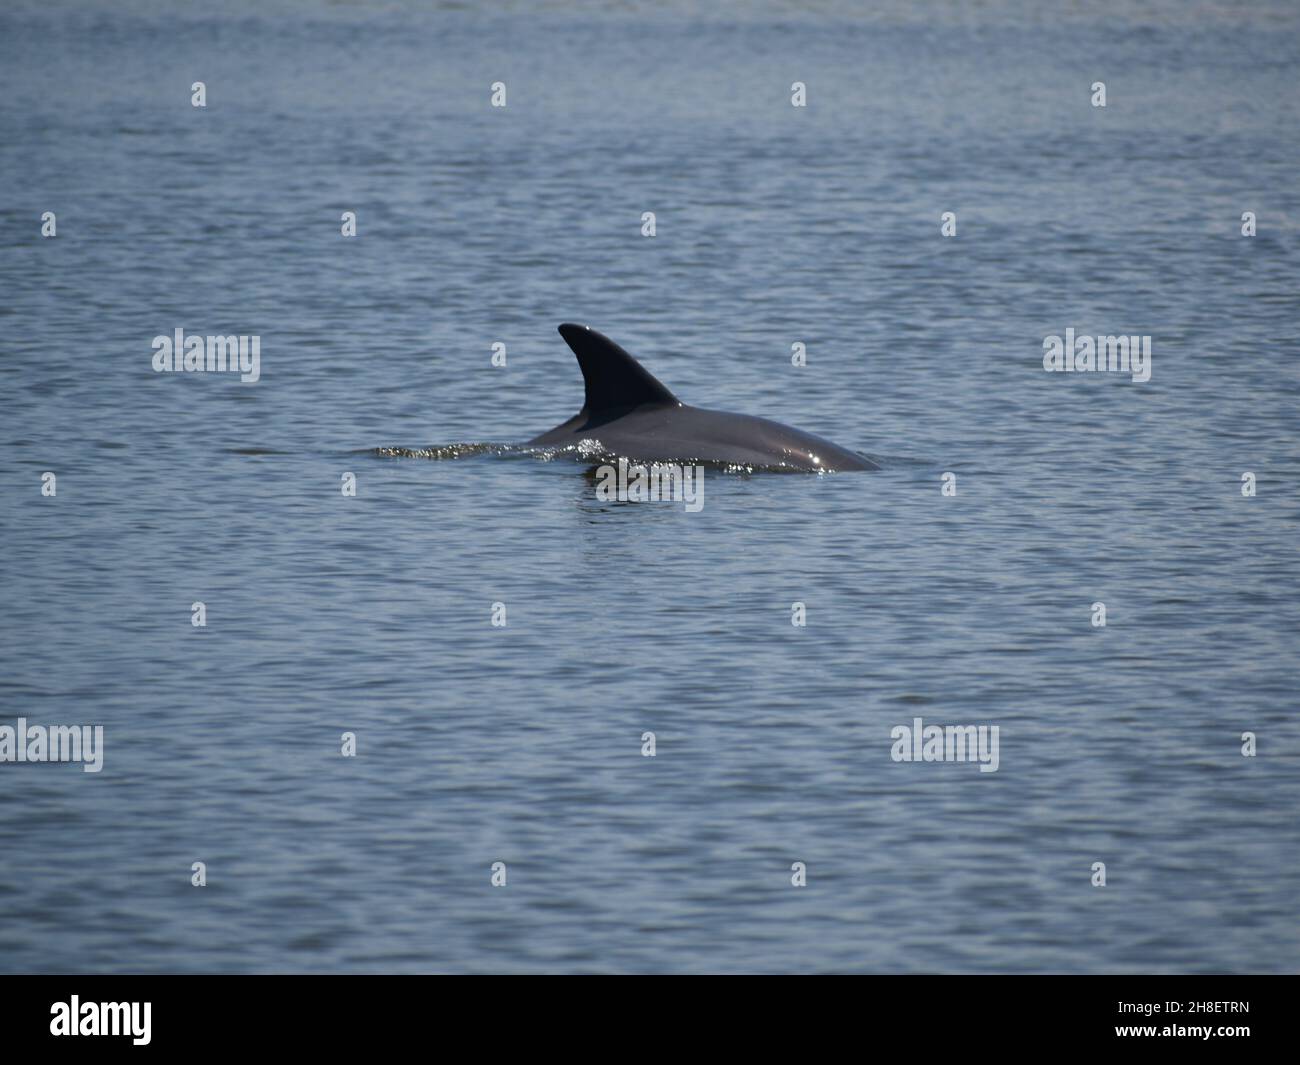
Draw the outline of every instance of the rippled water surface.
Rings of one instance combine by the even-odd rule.
[[[0,535],[0,721],[104,725],[104,768],[0,763],[0,969],[8,971],[1293,971],[1300,967],[1300,727],[1297,722],[1300,231],[1300,13],[1291,3],[1044,6],[1001,1],[960,7],[562,5],[481,11],[420,4],[9,4],[0,14]],[[555,325],[587,321],[633,352],[686,402],[771,417],[880,458],[881,472],[808,476],[707,471],[704,508],[599,501],[588,461],[444,445],[525,441],[578,410],[582,378]],[[151,339],[176,330],[261,336],[261,378],[152,372]],[[889,732],[914,720],[1000,727],[1000,766],[894,763]],[[1152,377],[1043,372],[1043,338],[1066,332],[1152,336]]]

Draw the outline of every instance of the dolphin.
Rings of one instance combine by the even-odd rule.
[[[875,462],[825,439],[763,418],[687,406],[620,346],[590,327],[565,322],[557,330],[576,355],[585,383],[584,407],[570,419],[527,442],[529,446],[573,445],[584,440],[597,440],[606,452],[646,462],[670,462],[684,465],[699,462],[781,468],[812,472],[880,469]]]

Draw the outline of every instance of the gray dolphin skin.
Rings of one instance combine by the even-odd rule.
[[[585,381],[585,402],[580,412],[560,425],[527,442],[531,445],[571,445],[583,440],[598,440],[607,452],[642,461],[678,463],[711,462],[731,465],[773,467],[812,472],[880,469],[875,462],[822,438],[763,418],[691,407],[679,400],[619,345],[589,327],[565,322],[557,329],[576,356]]]

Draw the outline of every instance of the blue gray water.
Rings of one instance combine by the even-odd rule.
[[[1300,11],[1293,4],[967,5],[554,5],[486,10],[412,3],[163,5],[20,2],[0,11],[0,478],[3,484],[0,721],[104,725],[104,768],[0,763],[0,969],[7,971],[1067,971],[1294,971],[1300,968],[1300,726],[1297,721],[1300,236]],[[527,439],[577,411],[582,379],[555,325],[586,321],[626,346],[687,402],[768,416],[879,457],[882,472],[823,476],[708,472],[704,508],[597,501],[586,463],[561,457],[390,458],[374,449]],[[175,330],[261,335],[261,378],[153,373],[151,339]],[[1043,338],[1066,331],[1151,335],[1152,377],[1043,372]],[[1001,766],[892,762],[890,729],[913,721],[999,726]]]

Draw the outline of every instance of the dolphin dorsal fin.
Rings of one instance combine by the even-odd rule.
[[[680,401],[662,384],[621,347],[600,333],[585,326],[567,323],[558,326],[558,330],[577,357],[585,381],[585,397],[584,410],[590,415],[609,409],[629,408],[651,404],[680,405]]]

